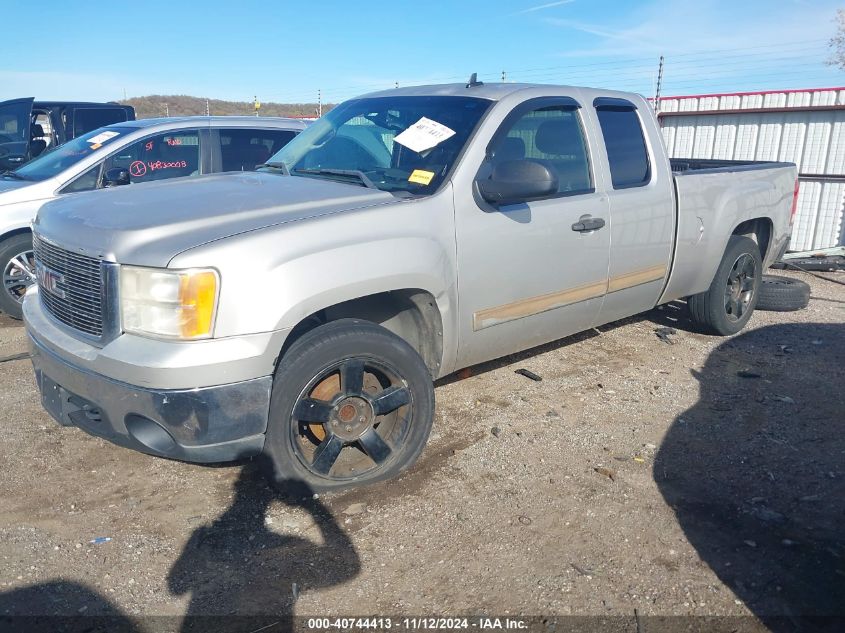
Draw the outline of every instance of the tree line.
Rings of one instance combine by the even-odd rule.
[[[206,98],[183,95],[150,95],[122,100],[120,103],[133,106],[138,119],[168,116],[193,116],[206,114]],[[314,103],[285,103],[261,102],[258,112],[261,116],[296,117],[316,117],[318,105]],[[253,102],[243,102],[208,99],[208,110],[210,115],[254,115],[256,111]],[[332,104],[323,104],[323,114],[332,108]]]

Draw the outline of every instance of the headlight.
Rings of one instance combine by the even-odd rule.
[[[122,266],[120,270],[120,298],[122,331],[160,337],[187,340],[207,338],[212,335],[215,317],[219,282],[217,271],[209,269],[172,270],[129,266]]]

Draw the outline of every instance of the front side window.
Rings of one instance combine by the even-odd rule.
[[[84,134],[92,130],[109,125],[127,120],[127,114],[125,110],[121,108],[78,108],[74,110],[74,137]]]
[[[106,161],[105,170],[116,168],[129,170],[130,183],[137,183],[154,181],[177,177],[200,174],[200,150],[198,129],[182,131],[165,133],[146,138],[121,149]]]
[[[492,102],[482,98],[455,96],[397,96],[356,99],[341,104],[310,126],[270,159],[269,163],[281,163],[292,176],[323,178],[377,188],[386,191],[426,195],[432,193],[444,182],[472,133]]]
[[[642,186],[650,182],[650,168],[647,149],[640,120],[632,103],[630,107],[620,106],[598,107],[597,113],[605,144],[610,168],[613,188],[617,189]]]
[[[100,162],[78,177],[62,189],[60,193],[71,193],[89,191],[98,188],[100,184],[100,175],[102,162]]]
[[[99,129],[72,140],[42,154],[37,158],[16,170],[17,174],[26,180],[40,181],[57,175],[97,151],[121,140],[128,134],[135,131],[136,128],[122,127]]]
[[[220,136],[222,171],[254,171],[258,165],[266,163],[272,155],[278,151],[294,138],[296,132],[289,130],[266,130],[242,128],[238,129],[226,129],[220,130]]]
[[[592,183],[586,143],[576,107],[568,106],[549,106],[526,112],[512,122],[504,135],[501,131],[488,152],[493,165],[501,161],[529,159],[545,164],[559,179],[558,194],[568,194],[592,191]]]

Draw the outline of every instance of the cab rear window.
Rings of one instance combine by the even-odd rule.
[[[642,186],[650,182],[650,165],[644,135],[639,117],[634,106],[600,106],[596,107],[609,162],[613,188],[618,189]]]

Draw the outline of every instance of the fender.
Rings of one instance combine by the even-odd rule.
[[[446,187],[442,194],[419,200],[400,200],[395,203],[294,222],[221,240],[183,252],[170,262],[171,268],[202,267],[214,263],[220,274],[221,283],[215,338],[273,331],[289,331],[308,316],[337,304],[383,292],[412,289],[425,291],[434,297],[442,320],[443,369],[451,367],[457,347],[456,335],[457,301],[453,215],[450,189]]]

